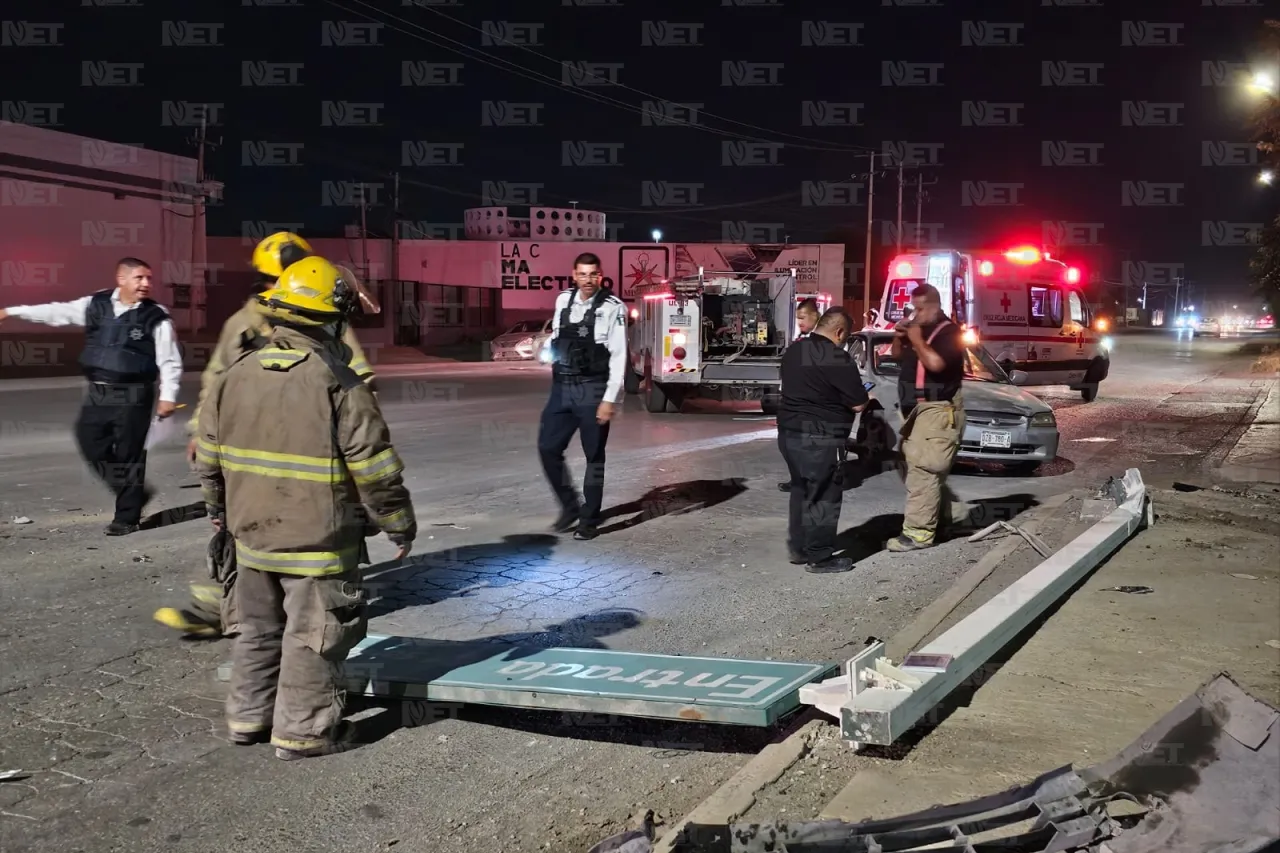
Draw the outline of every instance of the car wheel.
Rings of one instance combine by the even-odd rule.
[[[761,407],[762,413],[766,416],[777,416],[780,406],[780,396],[770,394],[763,397],[761,401]]]
[[[1083,401],[1087,403],[1095,401],[1098,395],[1099,388],[1099,384],[1095,382],[1091,382],[1081,386],[1080,391]]]

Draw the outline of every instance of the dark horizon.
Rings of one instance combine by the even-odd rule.
[[[850,264],[862,262],[866,215],[864,179],[868,150],[923,162],[928,188],[922,218],[927,246],[1067,241],[1063,254],[1099,278],[1161,281],[1178,275],[1209,292],[1244,293],[1252,227],[1276,216],[1278,190],[1257,185],[1256,152],[1248,142],[1248,99],[1237,76],[1253,64],[1264,8],[1254,2],[1098,3],[1067,0],[941,5],[915,0],[888,0],[846,13],[801,3],[725,0],[713,7],[570,0],[521,8],[482,2],[371,6],[359,0],[247,0],[194,22],[179,20],[180,8],[85,0],[86,5],[56,12],[33,2],[5,14],[6,119],[21,118],[21,103],[61,103],[59,130],[191,156],[201,113],[210,121],[207,175],[226,184],[224,203],[209,210],[209,235],[241,235],[245,222],[298,223],[309,236],[342,236],[345,226],[360,223],[358,184],[365,185],[370,237],[388,237],[397,218],[441,237],[460,229],[463,209],[485,204],[485,188],[501,187],[541,203],[605,211],[622,240],[647,240],[655,227],[671,242],[846,242]],[[877,178],[873,262],[887,261],[895,243],[896,173]],[[36,22],[58,23],[55,46],[41,46]],[[904,223],[915,221],[914,190],[904,191]],[[395,173],[399,173],[399,217],[390,209]],[[699,125],[661,127],[663,117]]]

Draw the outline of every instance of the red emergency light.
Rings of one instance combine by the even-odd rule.
[[[912,276],[913,268],[911,262],[901,262],[896,265],[895,270],[897,276],[903,278]]]
[[[660,293],[658,294],[644,294],[643,299],[647,301],[656,301],[670,299],[674,298],[673,294],[669,293]]]
[[[979,263],[978,268],[979,274],[983,276],[991,276],[994,272],[994,264],[988,260],[984,260]]]
[[[1042,258],[1041,252],[1037,248],[1030,246],[1024,246],[1015,248],[1005,252],[1005,257],[1009,260],[1015,263],[1026,264],[1031,264],[1040,262]]]
[[[1076,284],[1080,282],[1081,276],[1081,271],[1075,267],[1068,267],[1064,275],[1065,281],[1069,284]]]

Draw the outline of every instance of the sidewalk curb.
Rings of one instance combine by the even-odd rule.
[[[669,829],[654,847],[655,853],[671,853],[686,828],[693,824],[721,824],[733,822],[752,807],[760,790],[778,779],[793,765],[807,754],[817,733],[833,723],[815,709],[800,711],[803,716],[818,714],[818,718],[810,719],[779,742],[771,744],[754,756],[719,788]],[[1030,547],[1021,536],[1011,536],[999,543],[891,639],[886,644],[886,649],[909,648],[917,644],[947,618],[999,564],[1020,547]],[[1030,517],[1020,525],[1032,533],[1036,527],[1047,523],[1080,492],[1072,491],[1050,497],[1026,513]]]

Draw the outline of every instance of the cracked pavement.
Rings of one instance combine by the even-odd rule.
[[[667,821],[680,818],[770,740],[770,732],[589,714],[536,713],[424,703],[351,703],[369,732],[358,750],[297,764],[275,761],[266,747],[234,748],[225,738],[215,669],[227,656],[226,641],[184,641],[150,620],[154,608],[183,601],[187,584],[203,576],[209,522],[196,518],[111,540],[100,533],[109,518],[105,493],[83,470],[70,436],[79,390],[6,391],[0,382],[0,482],[0,651],[0,772],[19,769],[29,777],[0,783],[0,849],[83,851],[346,851],[583,850],[653,808]],[[423,533],[404,566],[386,564],[394,549],[383,539],[371,540],[374,631],[465,643],[495,637],[535,644],[800,661],[841,660],[868,635],[889,636],[994,544],[954,541],[931,551],[899,556],[878,551],[900,520],[902,489],[893,474],[874,477],[846,496],[841,527],[859,567],[847,575],[809,576],[785,561],[782,477],[771,420],[718,408],[654,417],[629,400],[610,439],[604,536],[585,543],[546,534],[553,510],[533,449],[546,380],[539,370],[494,366],[387,378],[382,403],[405,462]],[[1061,389],[1037,389],[1059,412],[1062,457],[1031,478],[965,471],[950,481],[978,527],[1011,515],[1036,498],[1099,482],[1136,464],[1152,483],[1194,477],[1232,446],[1271,380],[1250,373],[1236,342],[1121,336],[1112,375],[1092,405]],[[199,497],[178,447],[154,451],[150,467],[166,522]]]

